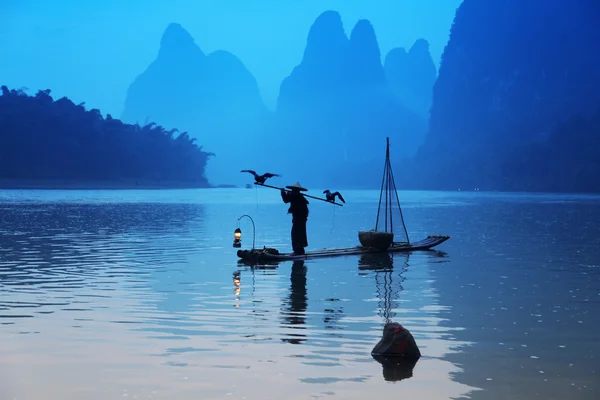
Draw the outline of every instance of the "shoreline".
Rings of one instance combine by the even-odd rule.
[[[149,181],[136,181],[132,180],[114,181],[82,181],[60,180],[22,180],[0,179],[0,190],[84,190],[147,190],[158,189],[162,190],[169,189],[211,189],[229,187],[229,185],[213,185],[201,183],[162,181],[153,182]]]
[[[26,180],[0,179],[0,190],[156,190],[199,189],[248,189],[243,186],[239,186],[231,184],[220,184],[214,185],[203,183],[197,183],[173,181],[138,181],[132,180],[110,181],[82,181],[60,180]],[[514,190],[510,191],[492,190],[466,190],[420,189],[404,188],[399,191],[472,193],[485,193],[530,195],[589,196],[598,197],[600,193],[594,192],[544,191],[534,191]],[[349,190],[375,190],[379,191],[379,188],[363,188],[359,189],[346,189]]]

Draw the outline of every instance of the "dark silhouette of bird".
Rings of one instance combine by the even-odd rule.
[[[341,194],[337,191],[333,193],[330,192],[330,190],[326,190],[322,192],[326,195],[326,200],[330,202],[335,202],[336,195],[344,204],[345,202],[345,201]]]
[[[255,171],[251,170],[242,170],[239,172],[246,172],[250,173],[254,176],[255,180],[255,183],[262,184],[264,184],[268,178],[276,177],[280,177],[280,175],[267,172],[267,173],[260,175],[258,175]]]

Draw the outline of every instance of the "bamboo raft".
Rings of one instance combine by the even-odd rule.
[[[394,243],[386,249],[381,249],[362,246],[357,246],[349,248],[325,249],[306,252],[304,255],[295,255],[292,253],[280,253],[275,249],[268,248],[264,249],[238,250],[237,254],[239,258],[245,261],[255,263],[273,261],[304,260],[322,258],[345,256],[380,253],[389,253],[408,252],[422,250],[428,250],[448,240],[451,236],[439,235],[431,235],[426,238],[416,242],[408,243]]]
[[[292,253],[281,253],[276,249],[269,248],[255,249],[253,244],[252,250],[237,250],[237,256],[245,262],[252,263],[274,262],[292,260],[303,260],[354,255],[409,252],[421,250],[429,250],[447,241],[451,237],[446,235],[430,235],[423,239],[412,243],[407,231],[391,166],[389,137],[387,138],[384,170],[383,174],[376,220],[374,230],[358,231],[359,247],[326,249],[309,251],[302,255],[296,255]],[[394,219],[393,212],[394,207],[398,210],[399,219]],[[394,221],[402,228],[394,232]],[[396,233],[401,236],[400,240],[393,241]],[[260,184],[264,186],[280,189],[269,185]],[[324,200],[313,196],[305,195],[320,200]],[[331,202],[336,205],[341,206],[341,204]]]

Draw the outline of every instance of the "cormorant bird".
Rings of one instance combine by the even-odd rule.
[[[239,172],[246,172],[250,173],[254,176],[255,180],[255,183],[262,184],[264,184],[268,178],[277,177],[281,176],[280,175],[271,173],[268,172],[262,175],[258,175],[255,171],[251,170],[242,170]]]
[[[344,204],[345,202],[345,201],[341,194],[337,191],[333,193],[330,192],[330,190],[326,190],[322,192],[325,194],[327,201],[334,202],[335,202],[336,195]]]

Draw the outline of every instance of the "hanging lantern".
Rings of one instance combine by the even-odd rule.
[[[242,247],[241,246],[241,237],[242,233],[240,227],[236,228],[234,232],[234,236],[233,247],[238,248]]]
[[[234,232],[234,236],[233,247],[238,248],[242,247],[241,246],[241,240],[242,232],[239,226],[240,226],[239,222],[243,217],[249,218],[252,223],[253,233],[253,238],[252,249],[254,249],[255,245],[255,240],[256,234],[255,225],[253,220],[250,216],[246,215],[242,215],[242,216],[238,218],[237,228],[236,228]]]

